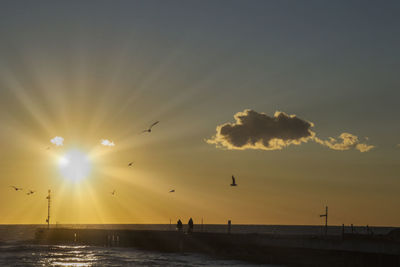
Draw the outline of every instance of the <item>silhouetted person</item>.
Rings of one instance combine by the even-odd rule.
[[[192,218],[190,218],[188,222],[188,233],[192,233],[193,231],[194,224]]]
[[[183,227],[183,225],[180,219],[179,219],[177,223],[177,229],[178,231],[182,231]]]

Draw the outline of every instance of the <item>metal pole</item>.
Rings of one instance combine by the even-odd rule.
[[[325,229],[325,233],[327,236],[328,226],[328,206],[326,206],[326,214]]]
[[[326,210],[325,214],[320,215],[320,217],[325,217],[325,235],[327,235],[328,227],[328,206],[326,206]]]
[[[50,225],[49,227],[50,221],[50,211],[51,197],[50,192],[51,194],[51,190],[48,190],[48,194],[47,198],[48,202],[48,216],[46,220],[48,228],[49,229]]]

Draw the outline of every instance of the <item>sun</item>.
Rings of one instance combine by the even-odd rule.
[[[74,181],[78,181],[87,177],[90,173],[91,169],[91,165],[90,158],[86,154],[81,151],[77,149],[71,149],[66,154],[59,158],[58,165],[59,165],[59,169],[63,177],[70,180]]]

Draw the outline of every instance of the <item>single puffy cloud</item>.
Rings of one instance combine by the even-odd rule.
[[[224,147],[230,149],[237,149],[241,150],[248,149],[279,150],[291,144],[298,145],[313,138],[316,134],[311,130],[313,123],[301,119],[293,115],[289,115],[283,112],[275,112],[273,117],[247,109],[234,115],[235,123],[226,123],[217,127],[217,132],[215,136],[205,141],[211,144],[215,144],[219,147]]]
[[[356,149],[360,151],[361,152],[367,152],[375,147],[375,146],[362,143],[360,143],[356,145],[355,148]]]
[[[314,141],[320,144],[328,147],[334,150],[348,150],[354,148],[360,151],[361,152],[367,152],[373,148],[374,148],[374,146],[361,143],[359,141],[358,137],[349,133],[343,133],[338,137],[341,139],[340,143],[337,139],[330,137],[329,140],[322,140],[316,137],[315,136]]]
[[[57,136],[50,140],[51,142],[52,143],[56,145],[57,146],[63,146],[64,138],[62,137]]]
[[[347,133],[343,133],[339,136],[340,142],[336,139],[331,137],[327,140],[318,139],[312,130],[314,123],[299,118],[295,115],[289,115],[283,112],[276,111],[273,117],[248,109],[234,115],[235,123],[227,123],[217,126],[216,131],[216,135],[205,141],[210,144],[214,144],[220,148],[243,150],[248,149],[275,150],[279,150],[290,145],[299,145],[309,141],[313,141],[334,150],[348,150],[352,148],[359,150],[361,152],[367,152],[375,146],[360,143],[357,136]]]
[[[101,145],[105,146],[109,146],[110,147],[115,146],[114,142],[112,141],[110,141],[106,139],[102,139],[101,141]]]

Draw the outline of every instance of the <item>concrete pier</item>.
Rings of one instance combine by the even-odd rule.
[[[218,257],[243,260],[260,263],[285,264],[300,266],[400,266],[400,242],[382,237],[356,238],[350,235],[341,237],[289,236],[282,236],[259,234],[232,234],[196,232],[188,234],[182,232],[168,231],[134,230],[75,229],[59,229],[40,229],[36,232],[35,241],[41,244],[65,244],[133,247],[141,249],[169,252],[189,252],[204,253]]]

